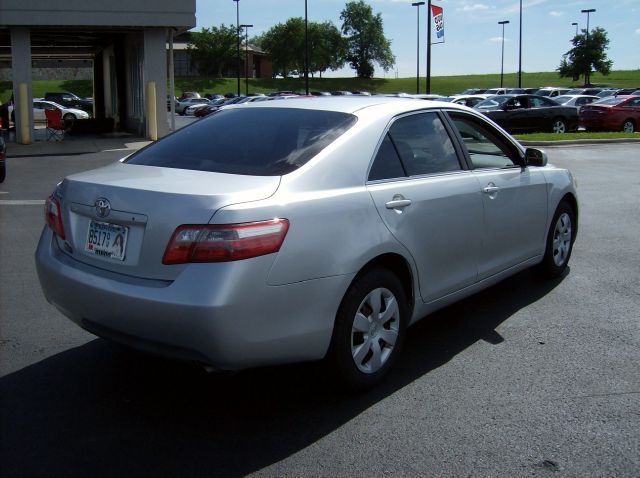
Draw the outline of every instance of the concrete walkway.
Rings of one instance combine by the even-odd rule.
[[[11,137],[6,137],[7,149],[7,157],[63,156],[70,155],[74,155],[116,150],[121,151],[134,151],[143,147],[151,143],[151,141],[141,138],[129,135],[66,135],[62,141],[46,141],[46,136],[36,133],[36,141],[28,145],[16,144]]]

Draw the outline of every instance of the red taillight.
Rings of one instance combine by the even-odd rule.
[[[59,202],[53,195],[46,199],[45,208],[45,222],[60,238],[65,239],[65,235],[63,226],[62,222],[61,209]]]
[[[168,245],[163,258],[163,264],[172,264],[206,262],[223,262],[240,260],[278,252],[288,231],[289,223],[287,219],[275,219],[273,220],[250,223],[219,225],[183,225],[178,227],[174,233]]]

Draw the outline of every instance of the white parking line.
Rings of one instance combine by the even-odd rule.
[[[22,206],[39,205],[43,205],[45,204],[45,200],[0,200],[0,206]]]

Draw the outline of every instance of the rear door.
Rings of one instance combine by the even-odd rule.
[[[439,114],[431,111],[411,114],[397,118],[391,125],[380,146],[369,175],[368,188],[381,217],[395,238],[408,249],[414,260],[418,270],[418,278],[422,300],[429,302],[470,285],[477,280],[477,258],[481,247],[482,231],[482,201],[477,180],[471,172],[463,168],[459,156]]]

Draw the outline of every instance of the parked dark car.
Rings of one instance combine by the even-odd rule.
[[[3,138],[0,135],[0,182],[1,184],[4,180],[6,176],[6,144]]]
[[[561,106],[549,98],[535,95],[500,95],[491,97],[477,104],[474,108],[483,113],[499,124],[509,132],[533,132],[550,131],[556,133],[563,133],[578,129],[578,118],[577,107]]]
[[[615,96],[623,96],[630,95],[634,94],[635,91],[639,89],[640,88],[634,87],[633,88],[629,88],[619,89],[615,94]]]
[[[588,130],[603,130],[622,131],[630,133],[637,131],[640,124],[640,96],[632,96],[617,96],[603,99],[596,103],[583,106],[580,111],[579,120],[581,126]]]
[[[211,113],[218,110],[220,106],[226,104],[229,100],[223,97],[223,98],[211,101],[210,103],[196,109],[194,113],[194,117],[202,117],[206,116]]]
[[[43,100],[54,102],[68,108],[73,108],[82,110],[86,112],[91,116],[93,116],[93,100],[85,98],[81,98],[72,93],[66,92],[46,92]]]

